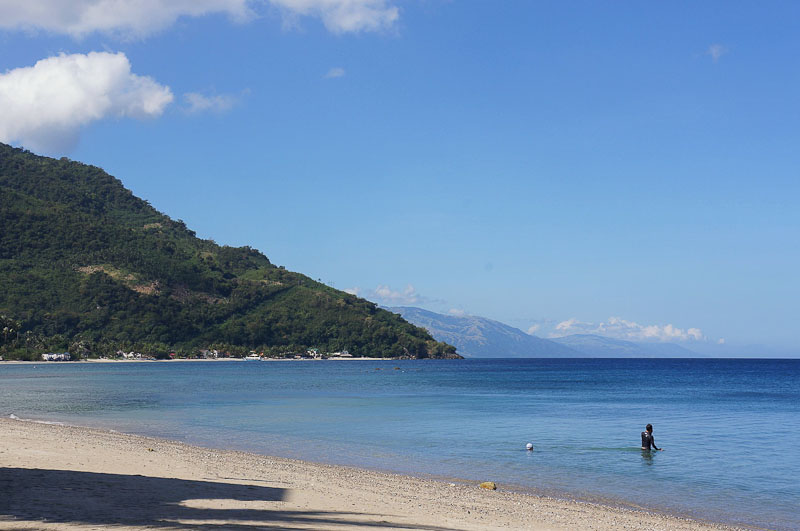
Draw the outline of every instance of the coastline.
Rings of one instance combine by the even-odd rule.
[[[332,357],[323,359],[303,358],[299,359],[289,358],[265,358],[257,360],[248,360],[244,358],[211,358],[207,359],[189,358],[163,359],[112,359],[92,358],[70,361],[48,361],[40,360],[36,361],[20,360],[0,360],[0,367],[6,365],[45,365],[95,363],[183,363],[190,362],[194,363],[205,362],[238,362],[249,361],[272,362],[310,362],[333,361],[398,361],[406,358],[351,357]]]
[[[720,530],[740,528],[643,510],[503,490],[502,478],[486,478],[498,482],[498,491],[481,490],[476,482],[434,480],[377,471],[193,446],[168,440],[97,429],[4,418],[0,420],[0,490],[6,494],[0,497],[0,529],[93,529],[110,526],[120,529],[162,528],[167,529],[194,529],[201,527],[288,529],[425,529],[441,531],[499,529],[598,529]]]

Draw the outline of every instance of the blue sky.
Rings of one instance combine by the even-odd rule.
[[[629,339],[681,341],[699,349],[745,349],[764,344],[757,353],[798,352],[800,237],[799,191],[800,4],[793,2],[487,2],[431,0],[218,0],[129,2],[127,10],[106,8],[107,0],[0,2],[0,141],[101,166],[159,209],[219,243],[257,247],[274,262],[387,305],[408,305],[487,316],[542,335],[592,331]]]

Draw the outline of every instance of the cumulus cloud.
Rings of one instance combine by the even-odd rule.
[[[527,329],[527,333],[530,335],[534,335],[535,333],[541,329],[541,324],[533,324]]]
[[[319,17],[328,30],[335,33],[366,31],[375,31],[391,27],[399,17],[399,9],[386,0],[269,0],[271,4],[278,6],[290,17],[299,15]]]
[[[467,315],[466,311],[465,311],[461,309],[453,308],[448,311],[448,314],[454,316],[459,317],[463,317]]]
[[[416,304],[431,301],[426,297],[424,297],[418,293],[413,285],[409,284],[405,288],[396,290],[387,285],[378,285],[374,290],[364,289],[357,287],[348,288],[343,291],[372,301],[382,305],[391,306]]]
[[[20,142],[26,148],[51,153],[68,151],[76,145],[81,127],[95,121],[110,117],[154,118],[161,115],[173,98],[170,88],[158,83],[150,77],[132,74],[129,59],[122,53],[94,52],[87,54],[63,54],[38,61],[34,66],[14,69],[0,75],[0,142]]]
[[[700,341],[705,339],[700,329],[696,328],[680,329],[671,324],[661,325],[645,325],[615,317],[610,317],[607,322],[595,323],[583,322],[573,318],[557,324],[550,337],[559,337],[571,334],[592,334],[621,339],[637,341],[660,341],[664,342],[679,341]]]
[[[257,5],[274,5],[289,19],[305,16],[318,17],[330,31],[337,33],[380,30],[391,26],[399,18],[399,9],[391,4],[389,0],[27,0],[23,2],[0,1],[0,28],[31,30],[37,29],[68,35],[79,38],[94,32],[101,32],[126,36],[143,37],[168,27],[181,17],[196,17],[213,14],[224,14],[236,21],[246,21],[256,16]]]
[[[239,97],[231,94],[215,95],[211,95],[207,96],[196,92],[190,92],[184,94],[183,98],[186,105],[185,109],[187,113],[194,114],[204,112],[212,112],[221,113],[229,110],[235,106],[239,101]]]
[[[247,20],[253,13],[247,0],[67,0],[28,0],[24,2],[0,1],[0,27],[11,29],[38,29],[80,37],[95,32],[117,33],[134,36],[144,36],[170,26],[181,16],[200,16],[216,13],[224,13],[237,20]]]
[[[343,68],[339,67],[334,67],[329,70],[324,77],[327,79],[333,79],[337,78],[344,77],[346,72]]]
[[[715,63],[724,55],[728,52],[728,49],[720,44],[713,44],[709,46],[706,52],[706,55],[709,55]]]
[[[385,285],[380,285],[367,297],[377,299],[380,303],[393,305],[400,304],[414,304],[419,303],[422,299],[412,284],[408,284],[403,290],[396,291]]]

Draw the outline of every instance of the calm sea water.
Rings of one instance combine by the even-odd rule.
[[[524,360],[146,363],[0,365],[0,414],[108,428],[175,439],[197,444],[331,463],[348,464],[408,473],[495,481],[502,486],[640,505],[721,521],[782,529],[800,529],[800,360],[649,360],[528,359]],[[640,432],[652,422],[656,443],[667,450],[651,454],[640,451]],[[533,453],[524,451],[528,441],[536,445]]]

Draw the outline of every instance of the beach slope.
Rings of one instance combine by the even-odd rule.
[[[0,529],[185,529],[377,530],[382,529],[404,530],[571,529],[619,529],[684,530],[730,529],[722,526],[642,511],[507,492],[485,490],[469,482],[443,482],[364,470],[190,446],[176,442],[99,430],[0,418]]]

